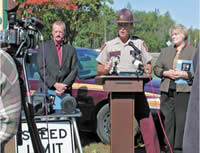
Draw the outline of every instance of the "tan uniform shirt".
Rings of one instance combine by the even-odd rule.
[[[114,57],[118,56],[119,58],[119,64],[117,65],[117,69],[119,72],[128,71],[135,71],[137,70],[137,66],[133,64],[134,59],[135,59],[133,55],[132,57],[132,52],[135,50],[130,46],[128,45],[129,41],[132,41],[137,48],[141,51],[141,55],[143,64],[146,64],[151,61],[152,57],[147,51],[149,51],[148,50],[143,40],[139,39],[131,39],[131,36],[129,39],[126,43],[123,43],[118,36],[116,38],[105,43],[105,45],[103,46],[101,51],[99,55],[96,60],[100,63],[102,64],[106,64],[110,59],[111,61],[113,56]]]

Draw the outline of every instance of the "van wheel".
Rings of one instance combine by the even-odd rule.
[[[100,110],[97,115],[97,134],[101,140],[104,144],[110,144],[110,111],[109,104],[105,104]],[[134,135],[136,136],[140,131],[138,123],[136,119],[135,120],[135,128],[134,126],[135,130],[134,129],[135,133]]]

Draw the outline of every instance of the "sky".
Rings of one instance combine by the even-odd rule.
[[[169,12],[172,19],[178,24],[182,24],[188,28],[196,28],[200,29],[200,4],[199,0],[113,0],[114,2],[114,4],[110,6],[115,10],[118,10],[127,7],[127,4],[130,3],[134,14],[134,10],[137,11],[144,11],[148,12],[151,11],[155,11],[155,9],[158,9],[161,15],[162,15],[167,12]]]

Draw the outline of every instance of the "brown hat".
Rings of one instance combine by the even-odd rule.
[[[133,16],[132,12],[127,9],[121,9],[118,13],[115,20],[114,18],[112,21],[112,22],[123,23],[127,23],[140,22],[140,20],[138,19],[134,19]]]

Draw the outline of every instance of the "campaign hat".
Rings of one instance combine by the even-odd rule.
[[[121,23],[133,23],[140,22],[140,20],[138,19],[133,18],[133,13],[129,10],[125,8],[123,9],[121,9],[117,14],[115,19],[111,20],[112,22]]]

